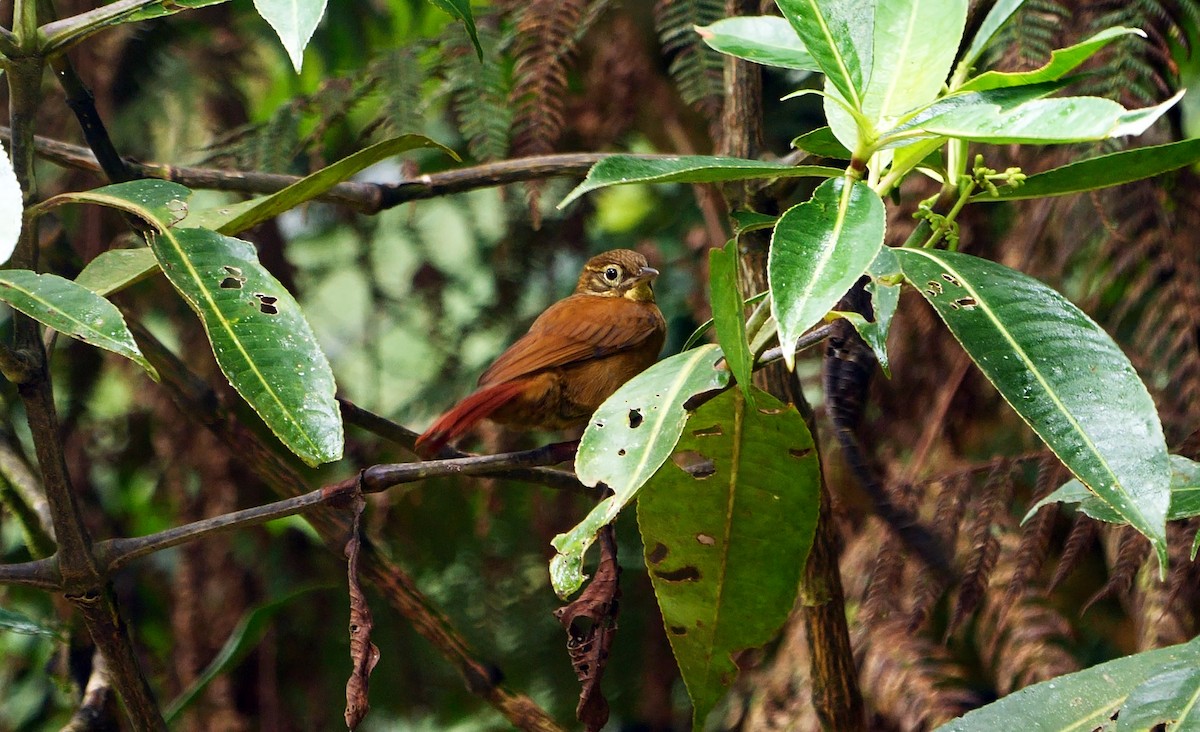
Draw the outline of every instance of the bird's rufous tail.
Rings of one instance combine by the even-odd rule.
[[[518,380],[496,384],[471,394],[442,416],[417,439],[414,446],[415,452],[424,457],[431,457],[437,454],[448,442],[457,438],[518,396],[526,386],[525,381]]]

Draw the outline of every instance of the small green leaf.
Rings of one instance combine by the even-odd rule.
[[[0,300],[32,318],[65,335],[128,358],[143,368],[154,380],[158,381],[158,374],[139,349],[120,312],[112,303],[83,286],[52,274],[39,274],[26,270],[0,270]]]
[[[260,264],[252,244],[205,229],[170,229],[152,239],[152,245],[167,277],[202,320],[218,363],[231,384],[285,445],[307,463],[313,466],[340,459],[343,446],[342,420],[335,396],[333,373],[309,325],[291,294]]]
[[[696,30],[707,45],[719,52],[768,66],[817,72],[822,71],[787,20],[775,16],[730,17]]]
[[[753,402],[751,394],[751,382],[753,355],[750,351],[747,336],[744,303],[739,284],[738,265],[739,252],[736,240],[730,240],[724,249],[709,249],[710,300],[718,341],[730,369],[747,399]]]
[[[985,191],[971,198],[972,202],[1006,201],[1066,195],[1118,185],[1155,176],[1200,162],[1200,139],[1189,139],[1166,144],[1129,149],[1072,163],[1030,176],[1018,187],[1000,188],[995,198]]]
[[[635,183],[668,182],[704,183],[763,178],[799,177],[833,177],[843,175],[843,170],[822,166],[798,166],[748,159],[706,156],[664,156],[651,158],[623,155],[614,155],[598,162],[591,168],[583,182],[569,193],[557,207],[561,209],[587,192],[608,186]]]
[[[778,220],[778,216],[763,214],[747,210],[739,210],[731,213],[729,217],[732,221],[735,237],[748,232],[769,228],[773,228]]]
[[[314,198],[373,164],[403,152],[421,148],[434,148],[442,151],[457,161],[458,157],[452,150],[421,134],[407,134],[374,144],[309,175],[273,194],[227,206],[195,212],[184,224],[190,227],[207,228],[229,235],[240,233]]]
[[[102,296],[118,291],[145,279],[159,270],[158,261],[149,247],[139,247],[131,249],[118,249],[108,250],[98,255],[77,275],[75,282]]]
[[[876,5],[869,0],[777,0],[777,4],[831,84],[854,109],[862,109],[862,94],[872,73],[873,30]]]
[[[1119,27],[1113,27],[1102,31],[1080,43],[1069,47],[1052,51],[1050,60],[1043,66],[1031,71],[1023,72],[1004,72],[990,71],[972,79],[960,87],[960,91],[979,91],[1004,87],[1034,84],[1050,81],[1056,81],[1077,68],[1090,57],[1114,40],[1129,35],[1146,36],[1141,30]]]
[[[15,249],[19,239],[22,226],[24,207],[22,192],[6,150],[0,149],[0,265],[8,261]]]
[[[0,633],[5,631],[25,635],[37,635],[51,637],[59,637],[58,631],[19,612],[0,607]]]
[[[1181,92],[1157,106],[1130,111],[1113,101],[1095,97],[1068,97],[1033,100],[1006,111],[995,105],[969,106],[938,116],[916,126],[925,131],[938,135],[995,144],[1020,143],[1062,143],[1091,141],[1129,135],[1139,135],[1181,98]]]
[[[1133,526],[1149,538],[1157,550],[1161,568],[1166,566],[1165,522],[1170,499],[1170,471],[1162,429],[1153,402],[1128,359],[1105,332],[1073,304],[1044,284],[1002,265],[968,255],[935,250],[895,249],[906,279],[924,295],[972,359],[1010,405],[1025,420],[1075,475]]]
[[[1153,687],[1135,697],[1134,692],[1152,679],[1166,680],[1166,674],[1195,671],[1200,665],[1200,637],[1185,644],[1148,651],[1101,664],[1085,670],[1057,677],[1022,689],[939,727],[935,732],[994,732],[998,730],[1079,730],[1108,729],[1114,716],[1118,721],[1140,716],[1140,704],[1158,704],[1155,698],[1163,695],[1149,693]],[[1181,714],[1195,715],[1195,706],[1187,708],[1185,696],[1167,694],[1181,701],[1174,709]],[[1143,730],[1149,727],[1139,725],[1136,729]]]
[[[693,729],[701,730],[710,711],[737,677],[734,654],[769,642],[792,611],[815,529],[820,499],[820,473],[812,438],[801,416],[790,406],[755,388],[752,404],[734,389],[697,408],[669,460],[658,470],[639,495],[637,512],[647,563],[669,639],[694,707]]]
[[[704,345],[661,361],[629,381],[603,403],[593,416],[582,437],[575,461],[576,474],[586,486],[605,485],[614,493],[602,501],[570,532],[556,536],[552,543],[557,552],[550,565],[551,583],[559,597],[566,597],[578,590],[585,578],[582,572],[584,555],[600,529],[610,523],[668,457],[679,438],[688,414],[685,403],[698,394],[722,388],[728,384],[729,370],[715,368],[722,355],[717,345]]]
[[[483,51],[478,36],[477,28],[471,11],[470,0],[429,0],[432,4],[454,17],[462,21],[475,48],[479,59],[483,60]]]
[[[161,0],[157,2],[137,3],[109,3],[88,12],[86,22],[73,16],[48,23],[38,30],[45,37],[38,50],[44,57],[63,52],[72,46],[98,32],[120,25],[137,22],[173,14],[177,12],[223,3],[228,0]]]
[[[1167,521],[1185,519],[1200,515],[1200,464],[1179,455],[1170,455],[1171,477],[1170,487],[1171,495]],[[1126,524],[1125,519],[1077,479],[1072,479],[1036,503],[1027,513],[1022,522],[1026,522],[1043,506],[1054,503],[1078,503],[1081,511],[1092,518],[1111,523]]]
[[[303,52],[325,11],[327,0],[254,0],[254,5],[259,14],[275,31],[282,43],[297,74],[300,73],[303,59]]]
[[[788,368],[794,367],[794,354],[789,347],[806,329],[819,322],[867,269],[882,247],[885,225],[885,211],[880,197],[863,182],[848,185],[845,178],[834,178],[819,186],[810,200],[793,207],[782,215],[773,234],[768,261],[772,309]]]
[[[1024,2],[1024,0],[999,0],[992,5],[962,58],[959,65],[968,69],[973,65],[993,37]]]
[[[850,151],[838,140],[828,126],[813,130],[794,139],[791,144],[793,148],[802,150],[819,156],[841,160],[849,160],[852,156]]]
[[[226,2],[228,0],[163,0],[143,6],[125,18],[125,22],[137,22],[165,16],[187,10],[202,8]]]
[[[900,267],[890,247],[883,247],[869,269],[871,279],[865,287],[871,297],[873,320],[869,321],[857,312],[832,311],[831,314],[847,319],[872,350],[886,376],[891,378],[890,367],[886,345],[887,337],[892,319],[898,306],[900,294]]]

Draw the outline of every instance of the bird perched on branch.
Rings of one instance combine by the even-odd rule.
[[[564,429],[583,425],[598,406],[624,383],[654,362],[664,342],[665,322],[654,300],[652,281],[658,274],[642,255],[630,250],[616,249],[595,256],[585,264],[573,294],[551,306],[533,322],[528,333],[502,353],[480,377],[476,391],[458,403],[416,440],[416,452],[429,457],[485,419],[520,429]]]

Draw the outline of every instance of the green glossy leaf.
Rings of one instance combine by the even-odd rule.
[[[747,399],[752,402],[751,383],[753,355],[750,350],[747,338],[744,302],[740,289],[738,272],[739,256],[737,241],[732,239],[723,249],[709,249],[710,300],[717,339],[729,367]]]
[[[793,140],[791,144],[793,148],[804,150],[813,154],[825,157],[842,160],[849,160],[852,156],[850,151],[840,142],[829,127],[821,127],[798,137]]]
[[[999,195],[994,197],[985,192],[972,197],[973,202],[1019,200],[1064,195],[1099,189],[1152,177],[1200,162],[1200,139],[1189,139],[1161,145],[1141,147],[1099,156],[1072,163],[1030,176],[1018,187],[998,189]]]
[[[646,565],[657,596],[667,634],[694,707],[693,729],[703,729],[706,717],[737,676],[733,654],[765,644],[773,638],[793,608],[818,517],[820,477],[817,456],[804,420],[794,409],[757,388],[750,403],[738,390],[729,391],[696,409],[671,457],[640,492],[637,514],[646,554]]]
[[[1200,729],[1200,666],[1172,668],[1152,676],[1131,692],[1117,720],[1117,732],[1141,732],[1145,730],[1158,729],[1160,724],[1175,732],[1183,732]]]
[[[421,148],[434,148],[444,152],[457,161],[458,157],[452,150],[422,135],[408,134],[374,144],[309,175],[273,194],[231,205],[196,212],[183,223],[188,226],[211,229],[230,235],[240,233],[314,198],[373,164],[403,152]]]
[[[280,39],[297,74],[300,73],[303,59],[303,52],[325,11],[327,0],[254,0],[254,6],[262,18],[267,21]]]
[[[19,612],[0,607],[0,632],[10,632],[25,635],[37,635],[51,637],[58,637],[59,633],[54,629]]]
[[[884,206],[878,195],[861,181],[848,186],[844,177],[823,182],[808,201],[793,207],[782,215],[773,235],[768,260],[768,275],[771,288],[772,315],[776,318],[780,344],[793,344],[804,331],[821,320],[867,269],[882,247],[885,225]],[[790,370],[794,365],[794,352],[785,347],[785,360]]]
[[[822,166],[798,166],[748,159],[707,156],[666,156],[651,158],[622,155],[614,155],[600,161],[590,169],[584,181],[567,195],[558,205],[560,209],[586,193],[607,186],[635,183],[670,182],[704,183],[763,178],[798,177],[831,177],[843,175],[843,170]]]
[[[162,0],[145,4],[111,3],[80,14],[49,23],[38,30],[45,37],[38,50],[46,56],[63,51],[96,33],[119,25],[141,21],[168,15],[183,11],[219,4],[228,0]]]
[[[778,220],[778,216],[763,214],[747,210],[739,210],[731,213],[729,217],[732,221],[734,233],[737,236],[752,231],[769,228],[773,228]]]
[[[87,191],[60,194],[34,207],[31,211],[38,215],[45,210],[66,203],[91,203],[127,211],[164,228],[173,226],[189,216],[189,201],[193,192],[186,187],[173,182],[154,179],[142,179],[134,181],[109,185]]]
[[[0,265],[8,261],[15,249],[19,239],[22,226],[24,209],[23,194],[6,150],[0,148]]]
[[[26,270],[0,270],[0,300],[28,316],[65,335],[130,359],[146,370],[153,379],[158,380],[158,374],[139,349],[120,312],[112,303],[83,286],[53,274],[39,274]]]
[[[891,376],[886,344],[891,322],[898,305],[901,290],[900,281],[901,275],[899,265],[890,247],[883,247],[870,266],[869,272],[871,279],[865,288],[871,296],[873,319],[869,321],[857,312],[832,311],[831,314],[847,319],[872,350],[886,376]]]
[[[1165,523],[1170,497],[1170,472],[1163,432],[1152,400],[1126,356],[1100,327],[1068,300],[1040,282],[1005,266],[968,255],[935,250],[895,249],[906,279],[925,296],[976,364],[1009,403],[1077,477],[1155,545],[1163,568],[1166,564]]]
[[[719,52],[768,66],[810,71],[822,71],[787,20],[775,16],[730,17],[696,30],[707,45]]]
[[[600,529],[611,522],[669,456],[679,438],[688,415],[685,403],[695,395],[721,388],[728,384],[729,370],[715,368],[723,356],[716,345],[704,345],[661,361],[626,383],[599,407],[584,432],[575,461],[576,474],[585,485],[593,486],[603,483],[614,493],[599,503],[580,524],[567,533],[556,536],[552,543],[557,552],[550,565],[551,584],[561,598],[577,591],[585,579],[582,569],[584,555]]]
[[[714,320],[710,318],[699,326],[689,335],[680,351],[685,351],[689,350],[698,344],[703,337],[714,325]],[[765,299],[768,294],[767,292],[762,292],[748,298],[744,302],[744,306],[749,307],[758,303]],[[772,331],[775,327],[771,325]]]
[[[872,73],[873,34],[875,3],[870,0],[777,0],[777,4],[833,87],[852,108],[861,109],[863,92]]]
[[[1143,32],[1136,29],[1120,27],[1106,29],[1079,43],[1069,47],[1052,51],[1050,60],[1043,66],[1027,72],[1006,72],[990,71],[972,79],[959,88],[963,91],[982,90],[1032,84],[1058,80],[1077,68],[1085,61],[1114,40],[1129,35],[1146,36]]]
[[[1200,667],[1200,638],[1185,644],[1145,652],[1115,660],[1027,687],[939,727],[935,732],[995,732],[999,730],[1077,730],[1081,732],[1106,727],[1112,717],[1119,712],[1118,720],[1138,715],[1133,693],[1149,681],[1177,671],[1193,671]],[[1141,698],[1151,701],[1148,693]]]
[[[862,112],[875,125],[933,101],[945,84],[962,36],[967,14],[967,0],[889,0],[877,3],[874,15],[872,72],[863,96]]]
[[[172,229],[153,238],[152,245],[166,275],[202,320],[219,364],[230,383],[286,446],[311,466],[338,460],[342,454],[343,434],[332,371],[306,319],[291,294],[259,263],[252,244],[205,229]]]
[[[130,249],[120,249],[108,250],[96,256],[76,277],[75,282],[102,296],[116,292],[140,281],[159,271],[159,266],[152,250],[146,246]]]
[[[1200,464],[1179,455],[1169,455],[1171,472],[1170,489],[1171,494],[1167,520],[1178,520],[1200,515]],[[1127,523],[1123,517],[1076,479],[1072,479],[1036,503],[1024,517],[1023,522],[1029,520],[1041,507],[1053,503],[1079,503],[1079,509],[1092,518],[1111,523]]]
[[[164,720],[170,724],[195,701],[214,679],[237,666],[261,641],[277,613],[298,597],[324,587],[310,586],[289,593],[282,597],[258,605],[243,614],[222,647],[207,666],[188,687],[167,706],[164,712]]]
[[[126,17],[126,22],[136,22],[166,16],[186,10],[196,9],[226,2],[228,0],[163,0],[140,8]]]
[[[477,28],[471,11],[470,0],[429,0],[433,5],[462,21],[475,48],[479,59],[483,60],[483,51],[478,36]]]
[[[963,56],[960,65],[968,69],[973,65],[995,35],[1019,8],[1025,0],[998,0],[991,7]]]
[[[995,105],[968,106],[933,118],[916,126],[927,132],[944,136],[996,144],[1017,143],[1064,143],[1089,141],[1129,135],[1139,135],[1181,98],[1182,91],[1161,104],[1148,108],[1130,111],[1113,101],[1095,97],[1069,97],[1033,100],[1006,111]]]

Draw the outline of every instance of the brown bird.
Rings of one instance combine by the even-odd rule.
[[[457,404],[416,440],[416,452],[429,457],[484,419],[522,429],[558,430],[583,425],[598,406],[624,383],[654,362],[664,342],[665,322],[654,300],[652,280],[660,273],[647,265],[645,257],[631,250],[617,249],[595,256],[585,264],[573,294],[549,307],[531,326],[528,333],[502,353],[480,377],[477,390]]]

